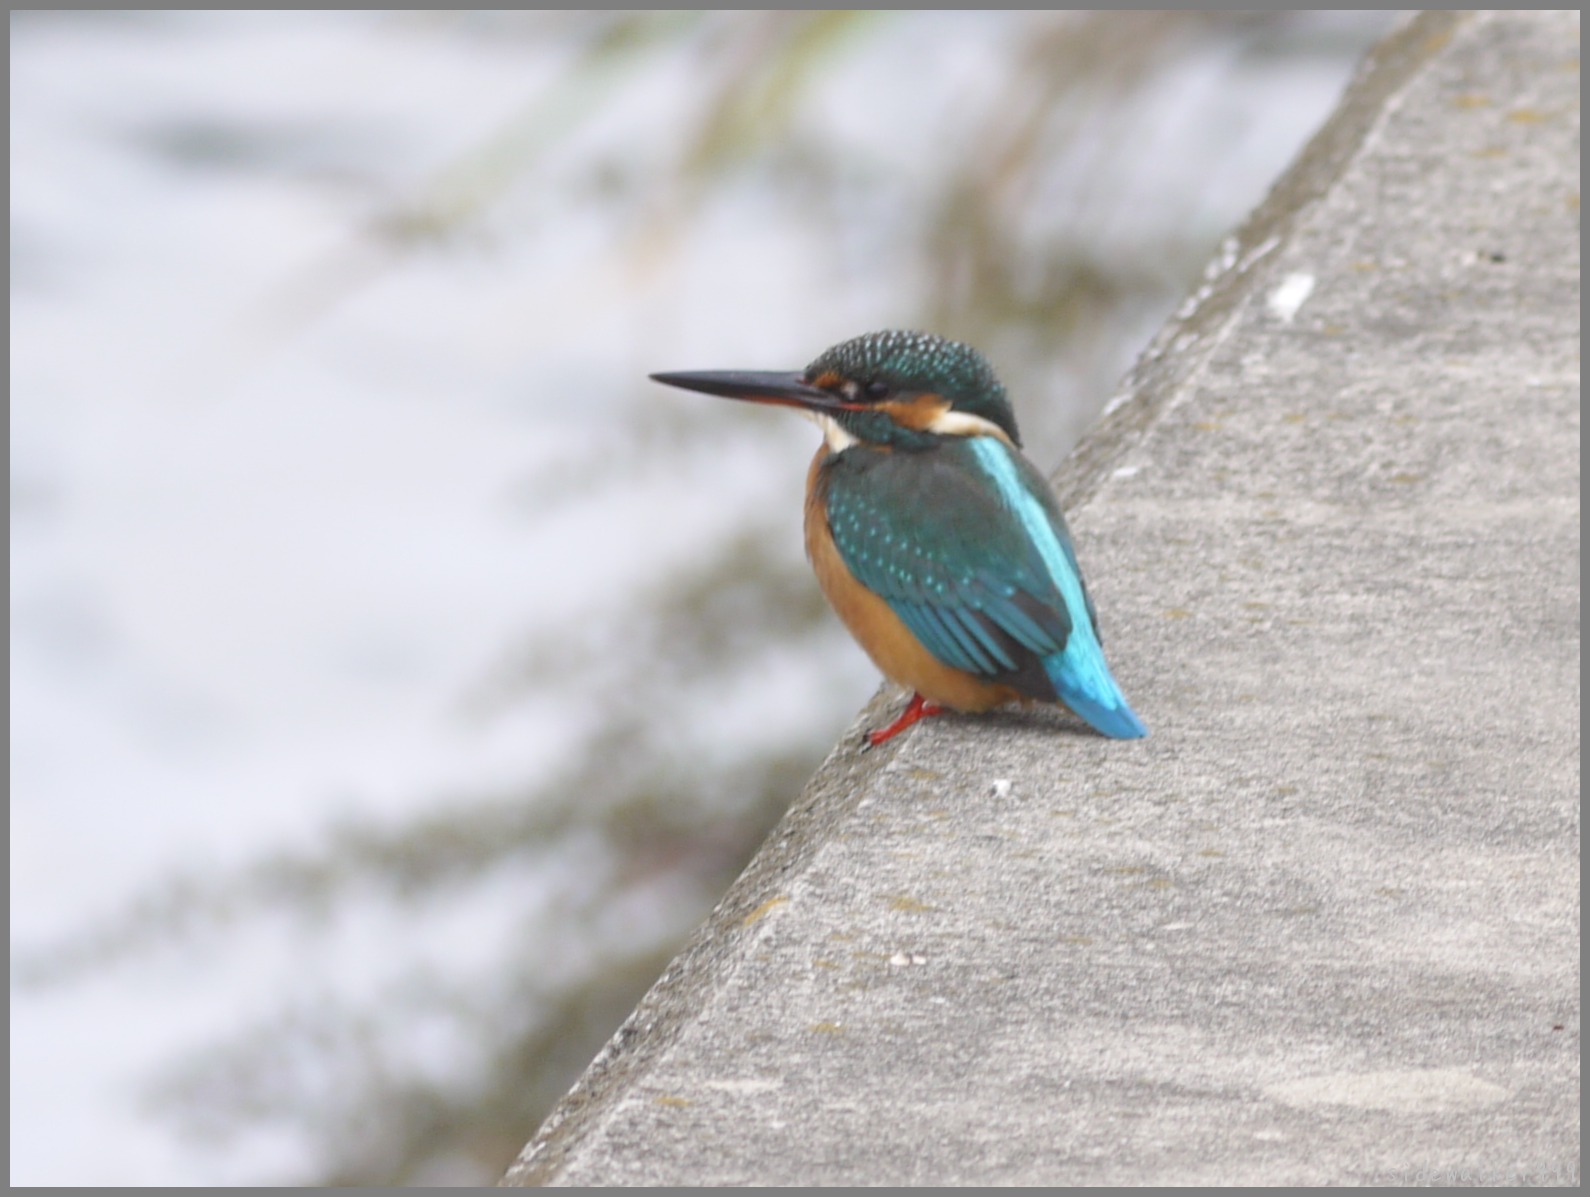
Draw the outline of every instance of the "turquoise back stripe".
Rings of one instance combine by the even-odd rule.
[[[1058,686],[1075,688],[1088,698],[1111,709],[1126,705],[1107,665],[1089,616],[1081,580],[1041,501],[1031,493],[1017,469],[1010,449],[1001,441],[991,436],[967,438],[974,458],[996,486],[1003,501],[1020,520],[1030,540],[1038,550],[1050,576],[1065,601],[1072,620],[1072,632],[1058,661],[1052,658],[1046,663]]]

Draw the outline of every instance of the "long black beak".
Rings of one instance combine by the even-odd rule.
[[[754,402],[788,406],[821,412],[855,410],[861,406],[808,383],[800,373],[733,371],[654,373],[649,378],[663,384],[713,395]]]

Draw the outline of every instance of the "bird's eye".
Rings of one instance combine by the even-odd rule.
[[[887,383],[880,381],[873,381],[868,383],[864,389],[866,397],[872,400],[880,400],[888,396],[890,389]]]

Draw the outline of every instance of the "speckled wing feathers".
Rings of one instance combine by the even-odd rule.
[[[1044,669],[1044,659],[1063,651],[1072,630],[1072,619],[1040,556],[961,444],[952,442],[924,454],[853,449],[838,456],[820,473],[830,528],[844,562],[859,582],[884,599],[922,644],[943,663],[1046,701],[1056,699],[1055,685]]]

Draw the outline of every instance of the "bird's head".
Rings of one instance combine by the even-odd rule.
[[[992,435],[1019,447],[1020,438],[1006,393],[983,356],[967,345],[921,332],[885,331],[857,337],[830,348],[799,373],[705,372],[653,374],[654,381],[726,397],[797,407],[807,412],[823,426],[830,445],[837,448],[854,441],[900,448],[925,448],[949,437]]]

